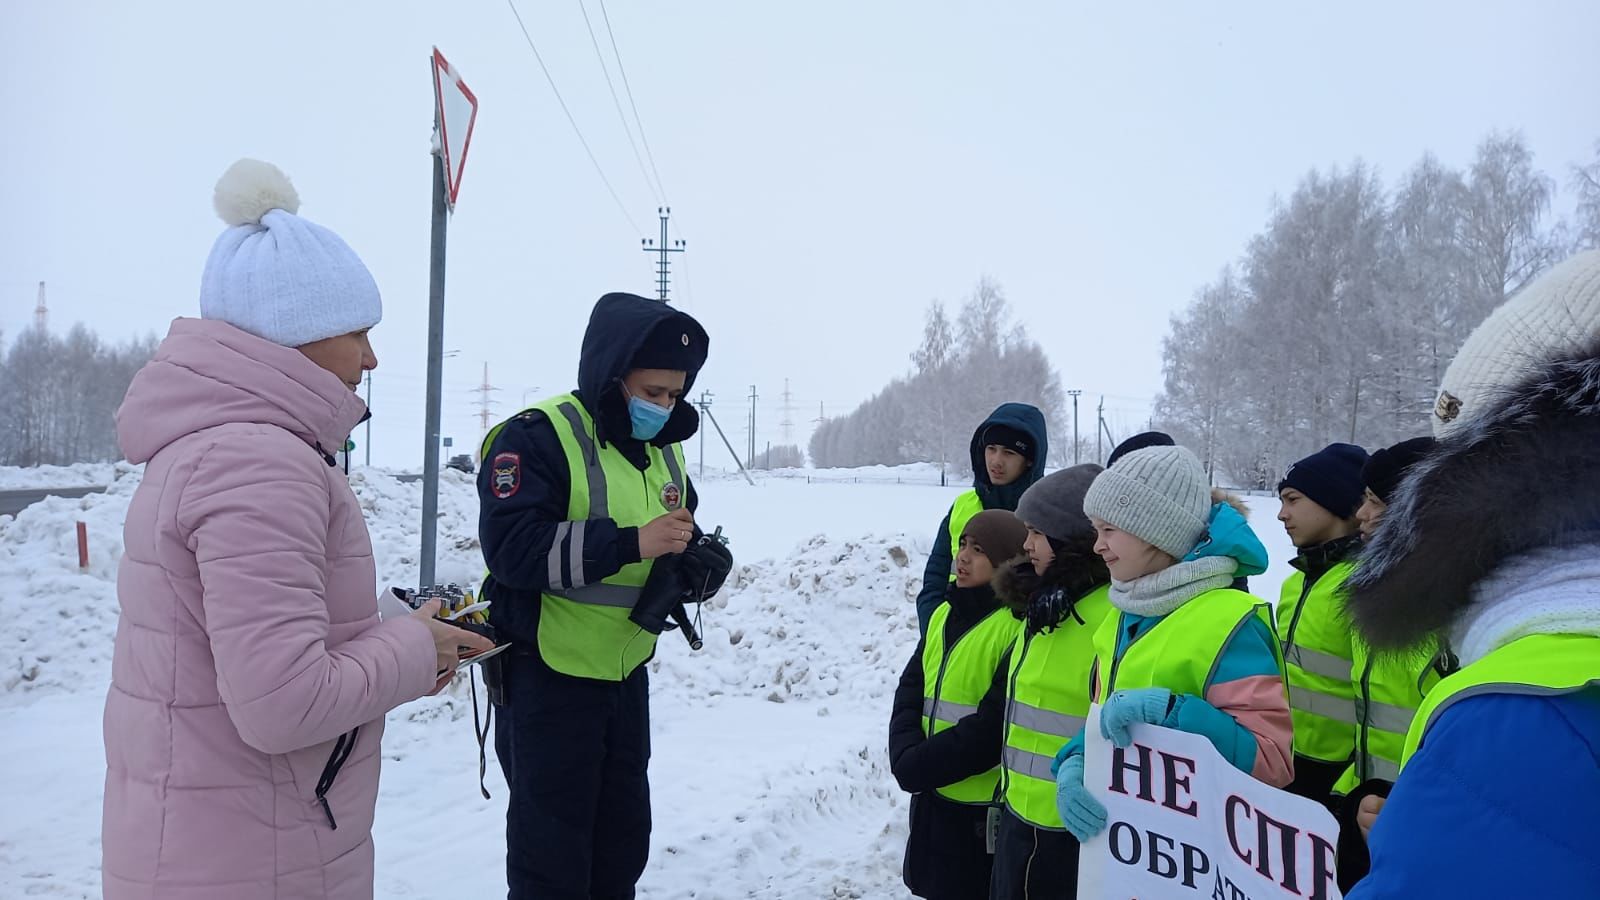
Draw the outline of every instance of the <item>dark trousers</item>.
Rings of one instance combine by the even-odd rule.
[[[1348,765],[1348,761],[1330,762],[1295,754],[1293,760],[1295,778],[1284,790],[1322,804],[1335,815],[1339,815],[1339,799],[1333,795],[1332,789]]]
[[[910,828],[903,868],[903,880],[914,896],[928,900],[982,900],[987,894],[991,862],[985,832],[989,807],[982,805],[966,805],[947,800],[933,793],[913,794],[910,801]]]
[[[1077,894],[1078,867],[1080,844],[1071,833],[1036,829],[1007,810],[1002,809],[989,893],[990,900],[1073,900]]]
[[[534,652],[508,652],[503,669],[505,705],[496,708],[495,746],[509,789],[506,836],[509,900],[630,900],[647,861],[651,823],[647,769],[650,754],[647,670],[642,666],[620,683],[569,677],[551,670]]]

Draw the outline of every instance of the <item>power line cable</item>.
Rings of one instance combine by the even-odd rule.
[[[659,205],[665,205],[664,194],[659,189],[659,184],[651,181],[651,174],[646,168],[625,113],[622,108],[602,52],[585,5],[583,0],[578,1],[594,50],[600,65],[617,113],[622,124],[634,156],[646,183],[655,195]]]
[[[604,0],[598,0],[611,44],[630,104],[639,133],[640,139],[650,163],[651,170],[655,173],[656,183],[660,190],[664,205],[671,205],[665,201],[668,195],[656,166],[637,108],[614,35]]]
[[[506,0],[530,49],[535,57],[564,113],[600,178],[625,218],[636,233],[642,231],[631,216],[604,172],[558,89],[551,74],[528,31],[515,5],[514,0]]]

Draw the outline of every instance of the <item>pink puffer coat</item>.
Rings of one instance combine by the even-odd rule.
[[[152,362],[138,373],[116,418],[120,443],[129,460],[148,464],[127,515],[118,589],[121,610],[104,721],[107,766],[103,826],[103,891],[108,900],[370,898],[373,893],[372,824],[378,784],[384,714],[434,687],[435,653],[427,627],[407,617],[379,624],[371,543],[357,502],[341,470],[330,467],[322,451],[340,448],[366,407],[340,380],[299,353],[214,321],[178,319]],[[347,757],[319,801],[319,786],[345,753]]]

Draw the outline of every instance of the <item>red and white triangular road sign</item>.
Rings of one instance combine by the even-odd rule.
[[[458,74],[435,46],[433,53],[433,77],[435,90],[436,112],[440,133],[439,142],[443,158],[449,206],[453,211],[460,188],[462,174],[474,127],[478,106],[478,99],[463,82]]]

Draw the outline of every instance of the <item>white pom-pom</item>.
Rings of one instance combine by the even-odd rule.
[[[281,170],[269,163],[247,158],[236,162],[224,173],[215,186],[213,201],[216,212],[230,226],[258,224],[267,212],[277,209],[293,214],[299,210],[299,198],[290,180]]]

